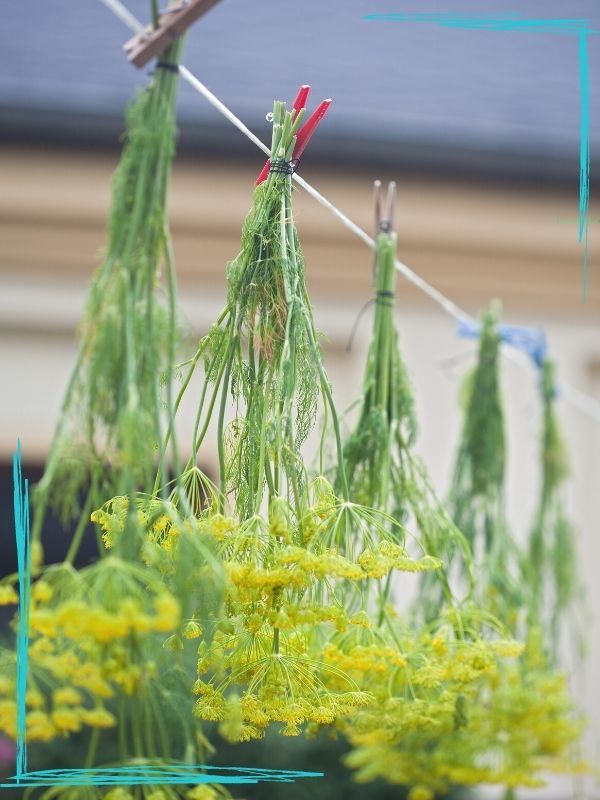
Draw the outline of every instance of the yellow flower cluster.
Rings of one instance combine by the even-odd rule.
[[[331,725],[375,700],[368,691],[361,691],[353,677],[362,668],[384,670],[405,664],[396,647],[383,649],[361,645],[344,652],[331,643],[331,637],[352,630],[370,631],[373,624],[368,610],[348,612],[354,603],[346,599],[360,596],[367,584],[389,575],[392,570],[415,571],[438,569],[441,562],[432,558],[411,559],[400,539],[399,531],[388,517],[354,504],[337,500],[330,485],[321,477],[312,487],[313,504],[300,515],[281,497],[271,499],[268,516],[255,515],[238,523],[230,517],[209,511],[198,520],[198,535],[214,540],[226,577],[224,614],[210,643],[202,642],[199,649],[196,714],[202,720],[219,721],[222,734],[234,742],[260,737],[271,723],[283,723],[283,735],[300,735],[304,726]]]
[[[152,661],[147,656],[169,636],[177,632],[180,626],[180,605],[158,579],[152,583],[138,568],[111,555],[99,562],[78,572],[65,565],[46,568],[31,589],[29,645],[30,667],[26,700],[28,708],[26,733],[28,741],[46,741],[80,731],[83,727],[106,728],[114,726],[117,720],[103,703],[118,693],[133,695],[152,675]],[[13,738],[16,734],[16,713],[14,681],[4,678],[0,683],[0,729]],[[189,628],[183,635],[193,635],[193,629]],[[16,666],[11,661],[10,672]]]
[[[9,584],[5,583],[0,585],[0,606],[9,605],[16,605],[18,602],[18,595],[13,586]]]
[[[79,731],[84,726],[95,728],[109,728],[116,725],[116,720],[112,713],[105,708],[98,698],[93,706],[85,704],[90,699],[72,687],[64,687],[54,690],[49,696],[34,688],[28,689],[26,696],[27,713],[26,718],[26,741],[31,742],[45,742]],[[16,738],[16,705],[14,681],[3,677],[0,681],[0,731],[12,738]],[[34,670],[39,672],[39,666],[34,659]]]
[[[382,681],[377,705],[360,710],[344,727],[344,732],[353,747],[346,764],[357,770],[357,780],[368,781],[378,778],[413,787],[411,797],[430,797],[447,792],[453,784],[471,785],[495,783],[511,787],[541,785],[543,774],[554,769],[576,771],[580,766],[564,756],[581,733],[581,721],[574,717],[565,679],[547,668],[528,669],[527,653],[511,662],[500,660],[499,653],[518,656],[520,647],[513,642],[471,642],[447,640],[442,648],[438,636],[430,640],[428,663],[418,666],[418,660],[409,656],[406,669],[399,671],[393,695],[387,694]],[[377,673],[370,670],[369,691],[377,692]]]
[[[179,606],[173,597],[165,593],[154,598],[154,614],[145,613],[136,599],[128,598],[121,601],[119,611],[112,614],[99,604],[87,604],[81,600],[68,600],[51,608],[33,608],[30,617],[30,628],[33,633],[41,634],[50,639],[63,636],[78,641],[89,638],[100,644],[105,644],[128,637],[130,633],[167,632],[173,631],[179,624]]]

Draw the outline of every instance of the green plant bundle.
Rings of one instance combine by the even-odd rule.
[[[442,569],[423,574],[416,603],[419,614],[412,615],[408,623],[387,609],[378,621],[380,625],[358,636],[349,632],[328,645],[327,657],[374,697],[376,702],[356,711],[350,720],[338,723],[352,747],[346,761],[361,782],[382,779],[410,787],[409,798],[423,800],[445,793],[454,785],[505,784],[509,797],[514,787],[539,785],[546,771],[572,771],[578,768],[569,751],[581,732],[581,722],[574,717],[565,677],[549,669],[535,632],[529,636],[526,647],[510,639],[520,608],[515,594],[507,607],[497,601],[497,578],[507,585],[518,578],[519,558],[503,520],[504,438],[497,369],[498,343],[494,313],[485,317],[478,366],[469,384],[467,415],[457,470],[457,521],[465,525],[467,542],[429,486],[424,468],[410,451],[415,428],[410,392],[400,357],[393,315],[395,238],[383,229],[376,239],[376,308],[358,421],[345,447],[349,485],[367,503],[394,510],[426,545],[427,551],[445,560]],[[458,603],[452,595],[449,575],[471,575],[473,589]],[[493,538],[499,532],[507,552],[496,557]],[[428,625],[416,632],[423,612]],[[479,557],[474,565],[471,545]],[[497,577],[494,569],[506,570]]]
[[[541,449],[541,492],[530,536],[528,557],[524,562],[525,578],[531,591],[531,613],[530,624],[540,624],[547,633],[549,647],[556,661],[560,642],[561,622],[572,607],[578,587],[574,532],[565,509],[564,485],[568,475],[568,468],[565,444],[560,430],[555,408],[556,392],[554,384],[554,364],[546,358],[542,366],[540,392],[543,410],[543,419]]]
[[[89,520],[89,511],[100,506],[108,497],[151,489],[156,460],[156,449],[164,436],[162,385],[165,381],[169,392],[177,344],[177,328],[175,312],[175,274],[166,213],[166,197],[176,137],[175,117],[178,76],[173,70],[157,69],[150,86],[141,92],[128,111],[124,150],[113,183],[106,256],[93,280],[82,325],[79,354],[65,396],[45,472],[35,492],[33,540],[38,540],[47,508],[57,511],[64,523],[80,520],[76,539]],[[180,39],[165,52],[164,59],[177,64],[182,46]],[[160,268],[166,268],[166,304],[161,301]]]
[[[470,575],[470,548],[431,487],[425,466],[412,450],[417,430],[412,392],[400,351],[395,321],[396,255],[396,235],[384,224],[377,234],[375,260],[375,313],[356,425],[344,443],[344,463],[352,496],[360,502],[389,514],[408,528],[424,551],[445,561],[457,550],[461,552],[466,573]],[[420,619],[431,621],[439,614],[442,602],[451,603],[453,600],[446,569],[424,574],[423,579],[428,588],[420,594],[416,610]]]
[[[292,216],[290,175],[286,173],[295,141],[295,133],[303,115],[286,112],[284,103],[275,103],[273,115],[272,169],[267,180],[255,189],[254,204],[243,226],[241,252],[228,266],[228,305],[201,345],[205,366],[206,384],[199,407],[191,464],[204,440],[209,420],[216,405],[218,447],[221,496],[230,496],[239,516],[245,518],[259,512],[267,495],[287,498],[299,516],[309,488],[299,449],[314,424],[319,396],[333,410],[331,391],[323,367],[305,282],[303,258]],[[227,401],[233,399],[237,409],[235,419],[226,426]]]
[[[477,366],[468,378],[465,394],[465,415],[461,439],[456,459],[448,506],[452,517],[467,539],[472,549],[477,571],[478,589],[476,600],[499,618],[512,631],[516,630],[517,616],[526,603],[520,578],[520,555],[508,527],[504,504],[504,489],[506,457],[504,423],[498,367],[500,339],[496,329],[500,309],[495,305],[482,316]]]
[[[136,503],[147,517],[146,538],[160,547],[177,544],[180,525],[193,525],[207,546],[216,550],[226,578],[224,607],[213,622],[212,639],[202,639],[199,647],[196,714],[203,720],[219,722],[222,735],[233,742],[262,737],[272,723],[281,723],[284,735],[297,736],[304,728],[330,724],[370,701],[371,696],[329,659],[327,646],[348,630],[347,647],[359,641],[361,629],[370,627],[367,585],[380,582],[394,570],[420,572],[439,568],[440,562],[429,556],[411,557],[405,548],[403,527],[388,514],[353,501],[348,490],[338,418],[320,351],[304,277],[304,263],[292,217],[290,161],[301,116],[287,111],[283,103],[274,103],[270,175],[255,190],[252,208],[243,225],[241,251],[228,267],[228,295],[226,307],[198,348],[177,401],[178,405],[201,358],[204,362],[205,380],[200,397],[190,460],[177,480],[171,508],[181,515],[181,523],[174,513],[160,532],[151,509],[157,497],[140,496]],[[318,406],[324,411],[324,426],[332,425],[338,459],[339,487],[337,494],[323,475],[309,476],[300,448],[315,423]],[[217,487],[197,468],[196,457],[215,418],[220,475]],[[124,528],[110,503],[94,515],[106,531],[118,540]]]

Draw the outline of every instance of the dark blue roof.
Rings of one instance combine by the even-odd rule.
[[[313,149],[365,157],[383,154],[396,161],[408,156],[429,158],[434,154],[465,160],[512,158],[534,173],[538,163],[576,164],[579,152],[580,109],[578,43],[577,35],[449,29],[433,24],[366,21],[369,12],[435,11],[498,15],[513,11],[523,16],[587,18],[600,29],[600,3],[596,0],[521,0],[509,8],[505,0],[467,0],[405,4],[399,0],[222,0],[190,32],[184,60],[187,66],[264,139],[269,134],[265,118],[274,98],[291,100],[301,82],[313,85],[312,104],[327,96],[335,100]],[[16,125],[20,134],[40,134],[62,126],[64,135],[74,137],[115,130],[135,86],[146,82],[148,70],[138,71],[128,64],[121,48],[129,33],[98,0],[47,0],[12,4],[0,27],[0,105],[7,126]],[[240,135],[185,84],[180,95],[180,126],[186,139],[219,141],[234,149],[245,148]],[[589,41],[592,158],[600,140],[600,36],[590,36]],[[149,0],[127,0],[128,7],[142,20],[148,20]]]

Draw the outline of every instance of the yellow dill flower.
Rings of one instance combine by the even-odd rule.
[[[14,699],[10,700],[0,700],[0,730],[2,731],[12,738],[15,738],[16,734],[16,703]]]
[[[88,626],[88,616],[90,612],[89,606],[82,601],[71,600],[63,604],[56,609],[55,616],[57,625],[61,628],[66,636],[76,639],[86,634]]]
[[[200,637],[202,633],[202,629],[200,625],[193,620],[189,620],[183,628],[183,636],[187,639],[195,639]]]
[[[39,638],[29,644],[29,653],[32,658],[42,658],[54,652],[55,646],[51,640],[47,638]]]
[[[160,789],[156,789],[146,796],[146,800],[167,800],[167,796],[164,791]]]
[[[130,792],[125,789],[121,787],[115,787],[107,792],[104,796],[104,800],[134,800],[134,796]]]
[[[163,644],[163,648],[175,652],[181,652],[185,649],[182,641],[180,637],[176,635],[172,635],[166,639]]]
[[[0,694],[14,694],[14,680],[0,674]]]
[[[63,732],[76,732],[80,730],[82,722],[80,712],[70,707],[58,707],[52,711],[50,715],[52,722],[58,731]]]
[[[117,724],[117,720],[113,714],[103,707],[100,706],[93,709],[85,709],[81,710],[81,717],[84,723],[92,727],[101,728],[108,728],[113,727]]]
[[[227,535],[233,532],[237,527],[237,522],[233,519],[218,513],[210,516],[208,524],[205,530],[210,535],[218,541],[223,541]]]
[[[53,614],[47,610],[32,609],[30,613],[30,629],[32,632],[39,633],[45,637],[54,638],[57,633],[57,622],[54,614]]]
[[[132,598],[125,598],[120,605],[119,617],[121,622],[126,630],[126,633],[133,631],[139,633],[145,633],[152,630],[153,624],[152,618],[143,612],[138,602]]]
[[[6,584],[2,584],[0,587],[0,606],[7,605],[11,605],[18,604],[18,595],[13,586]]]
[[[94,663],[88,662],[80,665],[78,669],[71,674],[71,680],[78,686],[87,690],[92,694],[102,698],[109,698],[113,696],[113,691],[109,683],[104,679],[98,666]]]
[[[46,742],[51,740],[56,737],[59,731],[58,726],[55,725],[53,719],[43,711],[37,710],[27,714],[26,725],[26,742],[39,741]],[[77,730],[77,727],[72,730]]]
[[[127,695],[133,695],[138,688],[141,677],[141,668],[136,665],[131,665],[125,668],[118,669],[111,673],[110,677],[116,684],[120,686]]]
[[[53,589],[48,583],[42,580],[38,580],[32,587],[31,592],[32,599],[37,602],[45,602],[51,599],[53,595]]]
[[[524,652],[525,645],[520,642],[512,640],[499,640],[491,642],[491,646],[494,652],[499,656],[512,658],[520,656]]]
[[[363,610],[352,616],[352,617],[348,620],[350,624],[360,626],[370,630],[373,626],[372,623],[366,611]]]
[[[43,694],[39,690],[35,689],[28,689],[26,693],[26,702],[27,706],[31,708],[36,709],[44,708],[45,704],[45,699]]]
[[[215,800],[218,796],[216,789],[209,785],[205,784],[200,784],[187,791],[186,796],[187,800]]]
[[[433,791],[427,787],[423,785],[418,785],[411,788],[408,794],[408,800],[433,800],[434,796],[435,796]]]
[[[117,616],[109,613],[100,608],[92,608],[81,623],[81,628],[87,633],[92,636],[94,640],[100,644],[107,644],[115,639],[125,637],[129,631],[128,618]],[[65,627],[65,632],[72,629],[72,623]]]
[[[176,628],[179,624],[180,610],[177,600],[171,595],[164,593],[155,598],[154,605],[158,615],[153,618],[153,629],[159,632],[169,632]]]
[[[81,705],[83,701],[81,694],[76,689],[69,687],[61,688],[54,691],[52,695],[53,702],[55,705],[64,706],[75,705],[73,706]]]

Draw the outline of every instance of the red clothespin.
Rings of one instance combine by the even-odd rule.
[[[310,117],[299,130],[296,136],[296,141],[292,155],[292,159],[297,162],[303,153],[307,146],[318,125],[325,115],[332,101],[330,98],[322,101]],[[300,111],[305,108],[306,102],[310,89],[310,85],[302,85],[295,99],[292,107],[294,111],[294,120]],[[256,181],[256,185],[260,185],[268,176],[271,162],[269,158],[264,166]]]
[[[129,61],[139,68],[143,67],[153,58],[160,55],[177,37],[181,35],[199,18],[217,4],[221,0],[182,0],[178,5],[169,7],[160,14],[157,28],[149,26],[126,42],[123,48],[127,55]]]

